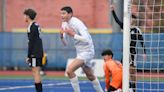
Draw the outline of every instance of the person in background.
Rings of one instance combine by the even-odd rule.
[[[25,9],[24,14],[24,19],[26,23],[27,21],[28,25],[27,31],[28,39],[28,53],[26,61],[26,63],[28,63],[32,70],[32,72],[35,82],[35,86],[36,92],[42,92],[42,85],[40,73],[40,69],[42,66],[43,51],[43,47],[42,40],[40,37],[41,28],[40,27],[35,21],[35,18],[37,14],[35,10],[31,9]]]

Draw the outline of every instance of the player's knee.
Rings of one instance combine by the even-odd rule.
[[[32,68],[32,73],[34,74],[38,74],[39,73],[39,69],[37,68]]]
[[[33,74],[36,73],[36,69],[34,68],[32,68],[32,72]]]
[[[95,80],[95,78],[93,77],[89,77],[87,78],[91,81]]]
[[[95,76],[93,75],[87,75],[87,78],[91,81],[95,80]]]
[[[66,72],[68,76],[72,76],[73,72],[72,71],[68,69],[67,71],[66,69]]]

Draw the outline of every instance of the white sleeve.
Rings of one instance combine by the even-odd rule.
[[[67,22],[62,22],[61,27],[63,30],[70,28],[69,27]],[[63,33],[63,37],[62,40],[67,41],[67,34],[65,33]]]
[[[65,33],[63,33],[63,38],[66,42],[67,40],[67,34]]]
[[[83,37],[79,35],[75,34],[74,37],[74,39],[79,40],[83,42],[87,42],[87,40]]]
[[[66,22],[62,22],[61,28],[64,30],[67,29],[69,29],[68,23]]]
[[[88,30],[84,24],[80,23],[77,25],[77,27],[79,34],[75,34],[74,37],[74,39],[84,42],[89,42],[89,35]]]

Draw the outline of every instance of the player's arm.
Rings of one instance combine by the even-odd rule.
[[[76,26],[78,30],[79,34],[75,34],[74,39],[84,42],[89,43],[90,39],[91,39],[89,35],[87,27],[80,21],[79,20],[76,24]]]
[[[88,31],[87,28],[83,27],[82,26],[79,30],[80,35],[76,34],[75,33],[74,39],[79,40],[83,42],[89,42],[88,34],[87,31]]]
[[[105,63],[103,67],[104,69],[105,79],[105,83],[106,87],[104,88],[108,89],[110,85],[110,72],[107,67]]]
[[[66,35],[63,30],[62,28],[60,31],[60,38],[62,42],[64,45],[65,47],[67,45],[66,40]]]
[[[114,9],[113,5],[111,5],[112,14],[116,22],[117,22],[121,29],[123,29],[123,22],[120,21],[115,12]]]
[[[83,42],[88,42],[88,35],[86,31],[88,31],[86,30],[88,29],[83,26],[78,26],[78,28],[80,35],[76,33],[75,33],[74,29],[71,28],[64,30],[64,32],[71,36],[75,39]]]
[[[35,36],[36,36],[38,31],[39,31],[37,26],[32,26],[30,29],[29,41],[28,52],[28,58],[29,58],[33,55],[31,53],[33,52],[34,48],[34,46],[36,38]]]

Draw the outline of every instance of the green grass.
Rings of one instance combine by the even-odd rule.
[[[0,79],[33,79],[33,77],[29,75],[28,76],[26,75],[4,75],[2,76],[1,74]],[[164,78],[159,78],[159,79],[155,77],[150,78],[148,77],[143,77],[145,78],[141,77],[136,78],[138,79],[136,80],[141,81],[150,82],[148,81],[155,82],[159,82],[157,81],[162,82],[164,82]],[[44,80],[48,79],[61,80],[69,80],[69,78],[64,76],[42,76],[43,81]],[[79,77],[79,80],[89,80],[85,77]],[[104,80],[104,78],[100,77],[97,79]]]
[[[143,77],[145,78],[141,77],[138,77],[137,79],[138,81],[142,81],[151,82],[149,81],[154,82],[164,82],[164,78],[158,78],[154,77],[148,78],[150,77]]]
[[[13,76],[6,75],[2,75],[4,76],[0,76],[0,79],[33,79],[33,77],[29,75],[28,76],[26,75],[20,75],[22,76],[18,75],[20,76],[16,75],[11,75]],[[67,79],[67,77],[61,76],[42,76],[42,79]]]
[[[1,74],[0,79],[33,79],[33,77],[29,75],[28,76],[26,75],[4,75],[2,76]],[[43,81],[45,78],[45,80],[48,79],[61,80],[69,80],[69,78],[64,76],[42,76]],[[85,77],[79,77],[79,80],[89,80]],[[105,79],[101,77],[97,77],[99,78],[98,79],[103,80]]]

